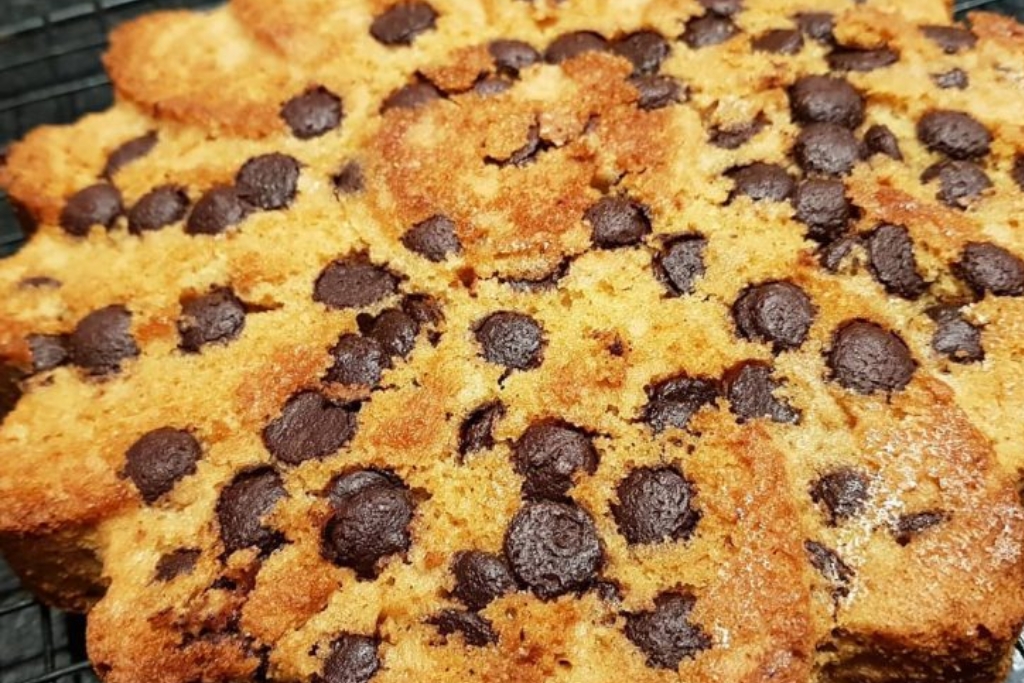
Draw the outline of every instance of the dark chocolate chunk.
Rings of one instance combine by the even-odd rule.
[[[373,264],[358,256],[354,256],[337,260],[329,264],[321,273],[315,282],[313,299],[335,309],[360,308],[370,306],[396,293],[398,286],[399,278],[384,267]]]
[[[343,334],[331,351],[334,363],[325,376],[326,381],[351,386],[359,386],[374,389],[380,381],[383,370],[388,364],[388,358],[377,340],[353,334]]]
[[[905,227],[885,224],[880,226],[868,234],[864,242],[868,252],[870,268],[874,276],[885,288],[887,292],[912,300],[918,298],[927,288],[927,284],[918,272],[913,243]]]
[[[713,405],[720,393],[718,383],[710,378],[681,375],[658,382],[645,388],[649,400],[644,410],[643,418],[651,427],[656,434],[670,427],[685,428],[691,417],[704,406]]]
[[[758,361],[745,361],[728,370],[723,379],[725,394],[730,404],[731,411],[737,416],[737,421],[741,423],[760,418],[767,418],[775,422],[793,424],[798,423],[802,414],[783,400],[774,395],[775,390],[782,386],[782,383],[772,378],[772,368],[768,364]]]
[[[592,229],[592,239],[595,245],[602,248],[614,248],[638,244],[651,230],[651,224],[644,206],[625,197],[609,197],[603,198],[586,210],[584,217],[590,224]]]
[[[612,51],[630,61],[633,65],[635,74],[653,74],[657,72],[661,64],[668,56],[670,52],[670,45],[661,34],[650,30],[641,30],[627,35],[617,40],[612,46]]]
[[[390,46],[405,45],[411,45],[419,35],[435,28],[437,13],[431,6],[425,2],[415,0],[397,3],[373,19],[370,29],[371,35],[382,44]]]
[[[487,316],[476,326],[475,336],[481,347],[483,357],[490,362],[504,366],[510,369],[527,370],[539,366],[542,361],[545,343],[543,327],[530,316],[518,312],[502,311]]]
[[[367,636],[344,633],[331,643],[329,652],[324,660],[322,675],[317,677],[317,683],[367,683],[375,676],[381,665],[378,653],[378,643],[376,639]]]
[[[186,300],[182,306],[182,314],[177,323],[181,341],[179,347],[186,352],[198,353],[204,345],[215,343],[226,343],[238,337],[245,325],[246,310],[244,305],[230,288],[216,287],[207,294]]]
[[[227,554],[244,548],[256,546],[264,553],[269,553],[283,542],[283,534],[263,525],[264,519],[273,509],[279,500],[287,496],[280,474],[268,467],[264,467],[236,475],[232,481],[221,490],[216,509],[222,540]]]
[[[851,468],[843,467],[824,474],[810,485],[810,498],[823,509],[831,526],[835,526],[847,520],[861,515],[865,510],[870,494],[870,482],[867,476],[861,472]]]
[[[548,63],[557,64],[589,51],[605,51],[609,49],[608,41],[598,33],[591,31],[576,31],[563,34],[554,39],[547,48],[544,54],[545,59]]]
[[[959,277],[964,280],[977,296],[981,297],[988,293],[997,296],[1021,296],[1024,292],[1024,261],[1005,249],[992,243],[969,242],[964,248],[954,270]]]
[[[364,335],[377,342],[384,353],[386,358],[405,357],[413,350],[420,325],[409,313],[399,309],[387,309],[374,318],[364,317],[360,322],[360,328]]]
[[[752,42],[752,46],[755,51],[789,55],[798,54],[803,48],[804,43],[801,31],[794,29],[772,29],[755,38]]]
[[[833,14],[826,12],[804,12],[796,15],[795,18],[798,28],[808,37],[820,43],[827,45],[833,45],[835,42],[834,34],[835,18]]]
[[[940,524],[947,520],[947,515],[940,512],[929,511],[925,512],[902,514],[895,522],[891,531],[897,543],[902,546],[906,546],[919,535],[923,532]]]
[[[715,126],[710,132],[709,142],[716,147],[732,150],[737,149],[745,144],[767,126],[767,120],[760,115],[751,122],[724,128]]]
[[[869,49],[865,50],[840,48],[829,54],[827,59],[830,69],[837,71],[869,72],[892,65],[899,60],[899,54],[890,48]]]
[[[705,272],[704,254],[708,241],[701,235],[685,235],[671,240],[655,258],[656,271],[671,293],[683,295],[692,294],[695,290],[696,280],[702,277]]]
[[[451,570],[455,578],[455,585],[452,595],[472,610],[479,610],[484,608],[494,600],[516,589],[515,582],[503,557],[486,552],[474,550],[457,553],[452,561]]]
[[[793,196],[793,202],[796,219],[808,227],[808,236],[819,241],[828,242],[836,238],[845,231],[854,212],[854,208],[845,195],[846,189],[842,181],[827,179],[808,179],[797,186]]]
[[[789,197],[793,191],[795,183],[792,177],[783,166],[762,162],[755,162],[751,164],[733,169],[726,174],[733,179],[735,185],[730,197],[745,196],[755,201],[783,201]]]
[[[62,228],[68,233],[75,236],[85,236],[93,225],[99,225],[109,230],[123,211],[121,194],[114,186],[104,183],[98,183],[82,189],[69,198],[62,210],[59,221]]]
[[[124,143],[111,152],[100,176],[109,180],[120,170],[127,165],[145,156],[154,148],[158,141],[158,134],[152,131]]]
[[[972,161],[953,161],[945,160],[936,163],[927,168],[921,175],[921,181],[926,184],[938,178],[939,184],[939,190],[936,195],[939,200],[953,208],[966,208],[986,190],[992,187],[992,183],[982,168]]]
[[[444,97],[443,93],[429,81],[416,81],[400,88],[388,95],[382,103],[380,110],[382,114],[393,109],[415,109]]]
[[[944,355],[954,362],[961,363],[970,363],[982,361],[985,356],[981,338],[982,331],[981,327],[969,322],[962,317],[958,308],[954,306],[938,306],[928,310],[929,316],[936,322],[936,328],[932,338],[932,346],[934,350]]]
[[[149,432],[136,441],[127,451],[126,456],[125,474],[135,485],[146,504],[151,504],[174,488],[177,482],[186,476],[195,473],[197,464],[202,454],[201,446],[194,436],[187,431],[168,427],[164,427]]]
[[[877,124],[872,126],[865,132],[864,141],[867,151],[871,154],[882,154],[898,161],[902,161],[903,157],[898,140],[889,128],[881,124]]]
[[[488,46],[488,51],[493,59],[498,73],[514,78],[518,76],[520,71],[525,68],[541,61],[541,54],[529,44],[519,40],[507,40],[499,39],[491,42]]]
[[[653,111],[681,101],[685,98],[685,91],[678,81],[671,76],[659,75],[638,75],[630,78],[629,82],[638,90],[639,96],[637,100],[637,106],[644,111]]]
[[[747,288],[736,301],[733,307],[733,315],[738,331],[743,338],[772,343],[775,353],[797,348],[803,344],[815,317],[815,308],[806,293],[799,287],[789,282],[782,281],[764,283]]]
[[[712,640],[699,625],[690,624],[689,618],[696,600],[690,593],[661,593],[654,599],[654,610],[627,614],[625,628],[626,637],[646,655],[646,666],[676,671],[683,660],[693,658],[703,651],[712,648]]]
[[[704,16],[692,18],[687,23],[681,38],[691,49],[700,49],[721,44],[739,33],[738,27],[728,18],[710,13]]]
[[[481,647],[497,643],[498,639],[491,622],[474,612],[452,609],[444,609],[428,619],[428,623],[437,627],[442,636],[448,636],[458,632],[462,635],[467,645]]]
[[[59,334],[30,334],[27,338],[32,357],[32,367],[34,372],[43,372],[59,366],[68,361],[69,353],[69,339],[67,335]]]
[[[336,192],[340,195],[354,194],[360,192],[364,189],[364,179],[361,165],[355,160],[346,162],[332,179]]]
[[[955,160],[968,160],[981,158],[989,153],[992,140],[992,135],[986,127],[970,115],[964,112],[945,110],[935,110],[923,115],[917,123],[917,137],[931,151],[943,154]]]
[[[863,123],[865,115],[865,100],[861,93],[844,78],[822,75],[809,75],[798,79],[789,89],[789,98],[793,119],[801,124],[822,123],[830,123],[853,129]]]
[[[190,214],[186,223],[185,232],[192,235],[203,234],[211,235],[222,233],[230,227],[242,222],[252,209],[242,199],[234,186],[218,186],[209,190],[197,201]]]
[[[904,341],[895,333],[887,330],[875,323],[864,320],[854,320],[843,325],[835,334],[828,356],[828,364],[832,373],[832,379],[847,388],[863,394],[869,394],[879,391],[894,391],[903,389],[909,382],[917,368],[917,364]]]
[[[69,338],[70,357],[73,363],[93,375],[106,375],[120,371],[122,361],[138,356],[139,350],[130,332],[132,315],[124,306],[112,305],[92,312],[80,320]]]
[[[977,37],[968,29],[955,26],[933,25],[921,26],[922,33],[948,54],[952,54],[973,48],[977,41]]]
[[[402,236],[401,241],[406,248],[433,262],[442,262],[450,256],[461,252],[462,247],[457,234],[455,223],[447,216],[438,214],[414,225]]]
[[[187,213],[190,201],[183,188],[173,185],[167,185],[156,188],[140,198],[128,213],[128,230],[134,234],[157,230],[181,221]]]
[[[847,175],[861,157],[861,146],[851,131],[839,125],[827,123],[814,123],[803,128],[797,137],[794,147],[794,156],[801,167],[806,173],[828,175]]]
[[[350,441],[355,434],[357,426],[357,417],[353,410],[333,402],[325,396],[315,391],[303,391],[290,398],[283,408],[280,416],[271,421],[263,430],[262,436],[265,447],[276,459],[288,464],[295,465],[309,459],[322,458],[333,453]]]
[[[523,493],[529,497],[558,499],[573,486],[573,479],[577,472],[593,474],[597,466],[598,456],[589,436],[574,426],[558,421],[532,423],[513,446],[513,462],[516,472],[525,478]]]
[[[342,103],[339,97],[322,86],[317,86],[287,101],[281,109],[281,116],[297,138],[305,140],[321,136],[339,126],[344,116]]]
[[[821,573],[823,577],[834,583],[848,583],[855,575],[853,570],[847,565],[842,560],[834,551],[818,542],[807,540],[804,545],[810,564]]]
[[[961,69],[954,68],[944,72],[932,74],[932,79],[939,88],[946,89],[954,89],[965,90],[969,85],[969,77],[967,73]]]
[[[493,436],[494,428],[497,422],[505,414],[505,406],[499,402],[491,402],[478,407],[467,416],[460,427],[459,448],[460,455],[464,456],[471,453],[492,448],[495,442]]]
[[[693,487],[679,472],[671,467],[634,469],[617,487],[618,503],[610,506],[619,531],[630,544],[654,544],[669,541],[685,541],[691,537],[701,517],[700,513],[693,505]]]
[[[157,563],[155,570],[155,580],[163,582],[168,582],[180,576],[191,574],[201,554],[200,549],[192,549],[182,548],[161,556]]]
[[[299,164],[293,157],[279,153],[271,153],[251,158],[241,167],[236,177],[236,190],[240,198],[252,206],[265,210],[281,209],[287,207],[295,197],[300,170]]]

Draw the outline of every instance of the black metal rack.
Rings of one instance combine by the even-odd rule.
[[[0,0],[0,150],[35,126],[45,123],[67,123],[87,112],[101,110],[113,101],[109,81],[103,72],[99,60],[110,28],[130,18],[157,9],[212,6],[212,0]],[[0,559],[0,683],[96,683],[85,653],[85,619],[43,606],[24,590],[6,565]],[[21,238],[17,224],[0,191],[0,257],[13,250]],[[959,12],[982,7],[1024,16],[1024,0],[963,0],[957,3]],[[1019,648],[1010,683],[1024,683],[1024,648]]]

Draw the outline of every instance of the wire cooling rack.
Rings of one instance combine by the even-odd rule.
[[[217,3],[207,0],[0,0],[0,150],[35,126],[45,123],[67,123],[87,112],[101,110],[113,101],[109,83],[101,68],[99,58],[106,44],[106,35],[113,26],[136,15],[157,9],[210,6]],[[85,654],[85,619],[43,606],[25,591],[7,566],[0,559],[0,683],[97,683]],[[0,256],[13,250],[21,239],[14,217],[0,192]],[[958,12],[982,8],[1014,13],[1024,18],[1024,0],[966,0],[957,3]],[[1024,648],[1016,654],[1010,683],[1024,683]]]

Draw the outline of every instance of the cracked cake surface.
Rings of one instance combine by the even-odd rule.
[[[30,587],[51,603],[88,613],[88,655],[108,683],[458,681],[896,683],[997,683],[1024,618],[1024,454],[1015,421],[1024,406],[1024,28],[1010,19],[980,12],[955,25],[944,0],[865,0],[234,0],[215,11],[152,13],[115,29],[106,61],[118,102],[69,126],[39,128],[7,150],[0,177],[31,238],[0,268],[0,549]]]

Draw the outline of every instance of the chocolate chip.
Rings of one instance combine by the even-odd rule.
[[[163,582],[168,582],[180,576],[191,574],[201,554],[200,549],[188,549],[182,548],[161,556],[156,565],[155,580]]]
[[[809,298],[801,288],[789,282],[782,281],[764,283],[747,288],[736,301],[733,307],[733,316],[740,335],[746,339],[771,342],[775,353],[797,348],[804,343],[815,316],[815,309]]]
[[[936,110],[923,115],[917,124],[917,137],[931,151],[944,154],[953,159],[961,160],[976,159],[989,154],[992,136],[986,127],[967,113],[947,110]]]
[[[486,76],[476,81],[473,86],[473,92],[483,97],[487,97],[504,93],[512,87],[512,82],[505,77],[493,76]]]
[[[547,48],[544,55],[546,62],[553,64],[558,64],[588,51],[604,51],[609,49],[608,43],[604,37],[594,31],[576,31],[563,34],[554,39]]]
[[[449,636],[456,632],[461,633],[467,645],[481,647],[497,643],[498,638],[493,629],[491,622],[476,613],[452,609],[445,609],[428,619],[428,623],[437,627],[442,636]]]
[[[121,194],[114,186],[104,183],[98,183],[81,190],[70,197],[63,208],[59,220],[61,227],[68,233],[75,236],[85,236],[93,225],[99,225],[110,229],[123,210]]]
[[[696,280],[702,277],[705,272],[704,254],[708,241],[701,235],[685,235],[672,240],[655,259],[656,272],[672,294],[686,295],[694,293]]]
[[[325,491],[333,507],[339,507],[345,499],[365,489],[381,486],[388,487],[402,487],[402,480],[391,472],[373,469],[361,469],[344,473],[332,479]]]
[[[953,268],[957,276],[964,280],[977,296],[981,297],[988,293],[998,296],[1021,296],[1024,292],[1024,262],[1020,258],[1001,247],[991,243],[970,242],[964,247],[959,260]]]
[[[1011,177],[1020,188],[1024,192],[1024,154],[1021,154],[1016,157],[1011,173]]]
[[[535,161],[538,154],[551,148],[552,144],[540,137],[538,124],[534,123],[527,129],[527,139],[523,146],[513,151],[506,160],[498,160],[491,157],[485,157],[485,163],[496,163],[500,166],[512,165],[518,167],[523,167]]]
[[[794,147],[795,158],[801,167],[808,173],[816,173],[824,175],[847,175],[862,155],[860,145],[851,131],[844,127],[828,123],[814,123],[803,128],[797,138]]]
[[[645,388],[649,400],[644,410],[643,418],[657,434],[670,427],[685,428],[691,417],[704,406],[713,405],[719,394],[718,383],[709,378],[680,375],[673,378],[667,379]]]
[[[691,49],[698,49],[718,45],[727,41],[740,32],[737,26],[728,18],[712,14],[691,18],[687,23],[681,38]]]
[[[835,526],[847,520],[858,516],[863,513],[869,498],[869,481],[866,475],[856,470],[844,467],[824,474],[810,485],[810,497],[814,502],[822,507],[827,516],[829,525]]]
[[[490,362],[512,369],[526,370],[539,366],[542,360],[545,343],[543,328],[533,318],[521,313],[504,311],[490,314],[476,327],[475,336],[482,349],[483,357]]]
[[[322,86],[318,86],[288,100],[281,109],[281,116],[297,138],[305,140],[321,136],[339,126],[344,115],[341,101],[339,97]]]
[[[621,588],[616,582],[609,580],[600,580],[594,583],[594,592],[601,600],[607,603],[611,603],[617,605],[621,603],[623,597]]]
[[[158,134],[152,131],[124,143],[111,152],[100,176],[109,180],[120,170],[127,165],[145,156],[154,148],[158,141]]]
[[[515,582],[503,558],[494,554],[475,550],[457,553],[452,563],[451,570],[455,578],[455,586],[451,594],[470,609],[481,610],[494,600],[516,589]]]
[[[839,272],[843,262],[853,251],[854,247],[861,244],[859,237],[855,236],[846,235],[824,245],[819,248],[819,257],[822,264],[827,270],[834,273]]]
[[[921,27],[922,34],[941,48],[946,54],[954,54],[960,51],[974,48],[978,38],[968,29],[954,26],[929,25]]]
[[[437,13],[428,3],[416,1],[398,3],[376,17],[371,24],[370,33],[378,41],[387,46],[410,45],[421,34],[435,28]]]
[[[798,54],[802,50],[804,43],[801,32],[794,29],[773,29],[762,34],[752,41],[752,46],[755,51],[792,55]]]
[[[513,448],[513,462],[516,472],[526,478],[523,487],[524,494],[530,497],[558,499],[573,486],[573,476],[580,471],[591,474],[596,470],[598,459],[597,453],[589,437],[577,428],[564,422],[549,421],[532,424],[521,436]]]
[[[826,12],[804,12],[796,15],[795,19],[798,26],[801,31],[810,38],[824,44],[829,45],[835,44],[834,32],[835,19],[833,14]]]
[[[197,201],[190,214],[186,224],[185,232],[192,235],[203,234],[211,235],[221,233],[230,227],[242,222],[250,211],[250,207],[243,201],[235,187],[231,186],[218,186],[209,190]]]
[[[187,213],[190,201],[183,188],[173,185],[166,185],[154,189],[139,199],[129,212],[128,217],[128,230],[134,234],[140,234],[146,231],[154,231],[175,223],[183,219]]]
[[[584,590],[594,581],[603,563],[603,551],[596,528],[589,514],[571,502],[562,503],[546,501],[526,502],[512,519],[505,536],[504,553],[516,577],[539,597],[546,600],[571,592]]]
[[[853,570],[843,562],[839,556],[834,551],[820,543],[808,540],[804,545],[810,562],[827,580],[838,583],[848,583],[855,575]]]
[[[401,242],[406,248],[433,262],[442,262],[452,255],[460,253],[462,248],[456,232],[455,223],[447,216],[438,214],[412,226],[402,237]]]
[[[625,628],[626,637],[645,654],[647,666],[675,671],[684,659],[692,659],[700,652],[712,648],[712,640],[699,625],[690,624],[689,618],[696,600],[689,593],[662,593],[655,598],[653,610],[627,614]]]
[[[906,546],[921,533],[940,524],[946,520],[947,516],[940,512],[920,512],[901,515],[896,521],[892,529],[893,536],[899,545]]]
[[[936,163],[926,169],[921,176],[921,182],[926,183],[939,179],[939,190],[936,197],[952,208],[967,208],[971,202],[981,196],[984,191],[992,187],[992,183],[985,172],[975,162],[965,161],[953,161],[946,160]]]
[[[499,402],[491,402],[478,407],[467,416],[460,427],[459,448],[460,455],[464,456],[471,453],[492,448],[494,444],[493,431],[498,420],[505,415],[505,406]]]
[[[268,451],[277,459],[287,464],[296,465],[306,460],[322,458],[333,453],[350,441],[355,434],[358,420],[354,411],[333,402],[325,396],[315,391],[303,391],[290,398],[283,408],[280,415],[269,423],[262,431],[263,442]]]
[[[897,138],[888,127],[880,124],[872,125],[865,133],[864,140],[867,149],[870,154],[882,154],[898,161],[903,161],[903,156]]]
[[[360,488],[349,495],[334,502],[333,511],[323,530],[322,539],[322,552],[325,558],[340,566],[352,568],[361,579],[375,579],[381,568],[381,561],[388,557],[406,552],[411,544],[410,525],[415,509],[410,493],[401,484],[389,483]]]
[[[499,39],[491,42],[488,46],[488,50],[495,63],[497,72],[513,78],[517,77],[522,69],[541,61],[541,54],[529,44],[519,40],[505,40]]]
[[[708,13],[723,17],[732,16],[739,13],[743,8],[742,0],[699,0],[700,4],[706,9]]]
[[[651,231],[651,224],[645,207],[625,197],[604,197],[585,211],[584,217],[592,226],[592,241],[599,247],[608,249],[637,244]]]
[[[43,372],[57,367],[63,364],[68,360],[69,352],[68,346],[69,340],[67,335],[57,334],[30,334],[27,338],[32,357],[33,372]]]
[[[956,89],[965,90],[969,85],[969,78],[966,72],[958,68],[954,68],[945,72],[934,74],[931,77],[938,87],[945,89]]]
[[[398,278],[384,267],[373,264],[357,256],[335,260],[325,268],[315,282],[313,299],[331,308],[337,309],[360,308],[372,305],[396,293],[398,285]]]
[[[959,363],[970,363],[982,361],[985,356],[981,341],[982,328],[963,319],[958,308],[954,306],[938,306],[928,310],[928,314],[936,322],[936,329],[932,338],[932,346],[934,350],[948,357],[951,361]]]
[[[21,382],[27,375],[16,366],[6,363],[0,363],[0,424],[9,413],[14,410],[23,393],[21,386]]]
[[[239,197],[247,203],[264,210],[272,210],[286,208],[295,197],[300,170],[299,164],[293,157],[276,152],[255,157],[247,161],[239,171],[236,177],[236,186]]]
[[[182,306],[182,314],[177,323],[181,341],[179,346],[184,352],[198,353],[204,345],[215,343],[226,343],[236,338],[244,328],[246,312],[244,305],[229,288],[216,287],[207,294],[186,300]]]
[[[361,165],[356,161],[349,161],[343,165],[339,172],[332,177],[333,184],[337,193],[342,195],[360,193],[364,188],[364,179]]]
[[[436,325],[444,321],[444,317],[443,312],[437,302],[430,295],[414,294],[406,297],[402,302],[402,309],[416,322],[422,325]]]
[[[645,111],[653,111],[684,100],[685,90],[673,77],[661,75],[640,75],[631,77],[629,81],[638,91],[639,95],[636,106]]]
[[[887,292],[909,299],[917,299],[927,288],[927,284],[918,272],[913,243],[905,227],[885,224],[870,232],[864,241],[867,248],[870,268],[874,276],[885,288]]]
[[[365,335],[379,344],[384,353],[386,358],[405,357],[413,350],[419,330],[419,323],[410,315],[404,311],[397,309],[387,309],[375,318],[364,317],[360,322],[360,329]]]
[[[893,391],[903,389],[909,382],[918,366],[903,340],[896,334],[885,329],[875,323],[863,320],[855,320],[845,324],[836,332],[828,358],[828,364],[832,372],[832,379],[847,388],[863,394],[869,394],[879,391]]]
[[[654,544],[669,541],[685,541],[691,537],[701,517],[700,512],[693,507],[693,486],[673,468],[663,467],[659,468],[639,468],[632,471],[617,487],[618,503],[610,506],[619,531],[630,544]]]
[[[383,102],[380,110],[382,114],[393,109],[415,109],[434,101],[443,98],[443,93],[434,85],[426,81],[418,81],[402,87],[391,93]]]
[[[785,169],[780,165],[761,162],[756,162],[730,170],[727,175],[732,178],[735,184],[730,197],[745,196],[755,201],[783,201],[790,196],[794,188],[794,180]]]
[[[709,142],[717,147],[732,150],[737,149],[745,144],[767,126],[767,120],[762,116],[758,116],[754,121],[726,128],[715,127],[710,132]]]
[[[94,375],[105,375],[120,371],[122,361],[138,356],[139,350],[130,332],[132,315],[124,306],[112,305],[92,312],[80,320],[69,339],[70,354],[73,363]]]
[[[808,236],[817,240],[827,242],[833,240],[846,230],[854,211],[852,205],[845,196],[846,187],[841,181],[825,179],[808,179],[797,186],[793,196],[793,202],[796,219],[808,227]]]
[[[355,386],[374,389],[380,381],[383,370],[388,364],[388,359],[381,346],[376,340],[353,334],[343,334],[331,351],[334,363],[325,376],[325,380],[349,386]]]
[[[797,424],[800,420],[801,413],[774,395],[775,390],[782,386],[782,383],[772,378],[772,368],[768,364],[758,361],[745,361],[728,370],[723,379],[725,394],[730,404],[731,411],[737,416],[737,420],[740,424],[759,418],[768,418],[777,423]]]
[[[238,474],[220,493],[216,509],[221,538],[228,554],[241,549],[256,546],[264,553],[269,553],[283,542],[283,535],[263,525],[263,518],[271,512],[279,500],[287,496],[280,474],[270,468],[265,467]]]
[[[320,683],[368,683],[375,675],[381,664],[378,654],[378,645],[376,640],[367,636],[344,633],[332,642],[329,652],[324,661],[322,676],[318,677]]]
[[[865,100],[859,91],[843,78],[819,75],[810,75],[798,79],[790,88],[788,92],[793,119],[801,124],[822,123],[831,123],[852,129],[857,128],[865,119]]]
[[[830,69],[837,71],[869,72],[892,65],[899,60],[899,54],[889,48],[884,48],[864,50],[840,48],[834,51],[828,55],[827,59]]]
[[[195,473],[197,464],[202,452],[199,442],[187,431],[166,427],[148,432],[129,448],[126,455],[125,474],[132,480],[146,504],[151,504],[165,494],[171,491],[177,482],[186,476]]]
[[[653,74],[657,72],[661,64],[668,56],[670,52],[670,46],[663,36],[655,31],[647,30],[641,30],[627,35],[617,40],[612,46],[612,52],[630,61],[633,65],[635,74]]]

